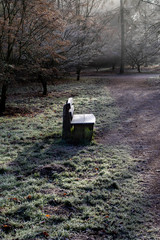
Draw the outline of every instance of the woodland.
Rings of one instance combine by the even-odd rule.
[[[0,115],[5,111],[5,105],[8,86],[14,82],[37,81],[41,82],[43,89],[43,94],[47,95],[47,79],[52,81],[56,78],[76,72],[78,81],[79,80],[82,69],[91,68],[100,69],[110,67],[114,70],[115,68],[120,66],[120,72],[124,73],[124,64],[133,69],[136,68],[140,72],[142,66],[146,66],[159,64],[160,29],[159,16],[159,1],[135,1],[131,3],[130,1],[119,1],[77,0],[61,0],[57,1],[53,0],[35,0],[30,1],[24,0],[18,1],[2,0],[0,3],[0,52],[1,78],[0,77],[1,88]]]
[[[160,240],[160,190],[159,173],[160,115],[159,111],[160,95],[160,6],[159,0],[12,0],[0,0],[0,240],[38,240],[42,239],[59,240]],[[86,144],[80,144],[68,143],[62,139],[62,125],[63,107],[69,97],[73,98],[76,113],[93,113],[96,118],[92,141]]]

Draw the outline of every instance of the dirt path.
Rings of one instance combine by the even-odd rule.
[[[152,207],[148,210],[154,217],[154,222],[155,226],[160,228],[160,86],[149,86],[146,76],[142,77],[129,77],[124,76],[119,79],[112,79],[107,87],[110,91],[112,96],[116,99],[116,103],[119,108],[121,113],[120,117],[121,127],[120,129],[115,129],[104,135],[103,140],[109,144],[121,143],[128,144],[132,147],[133,151],[133,157],[139,158],[143,160],[143,165],[139,175],[143,176],[143,180],[141,183],[144,190],[148,199],[151,203]],[[159,234],[158,240],[160,236]]]

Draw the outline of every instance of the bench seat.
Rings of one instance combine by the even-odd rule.
[[[96,120],[95,116],[92,114],[75,114],[77,115],[73,115],[73,118],[71,122],[71,125],[82,124],[82,125],[85,124],[83,125],[90,124],[94,124]]]

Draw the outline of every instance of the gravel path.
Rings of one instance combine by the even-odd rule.
[[[140,183],[146,193],[147,198],[151,203],[152,207],[148,209],[148,210],[154,218],[154,222],[155,226],[160,228],[160,85],[154,84],[153,85],[149,84],[149,78],[160,78],[160,75],[138,75],[135,76],[120,76],[120,78],[116,78],[112,77],[107,85],[109,89],[112,96],[116,101],[117,106],[119,107],[121,113],[120,116],[121,128],[112,130],[103,136],[103,142],[107,142],[109,144],[129,144],[133,150],[133,157],[142,159],[143,165],[140,171],[143,181]],[[160,240],[160,235],[156,237]]]

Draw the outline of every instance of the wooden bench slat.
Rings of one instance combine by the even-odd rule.
[[[73,103],[73,98],[69,98],[66,103],[69,104],[70,104],[71,107]]]
[[[77,114],[79,115],[74,115],[72,120],[71,123],[72,125],[79,124],[94,124],[96,120],[94,115],[92,114]]]

